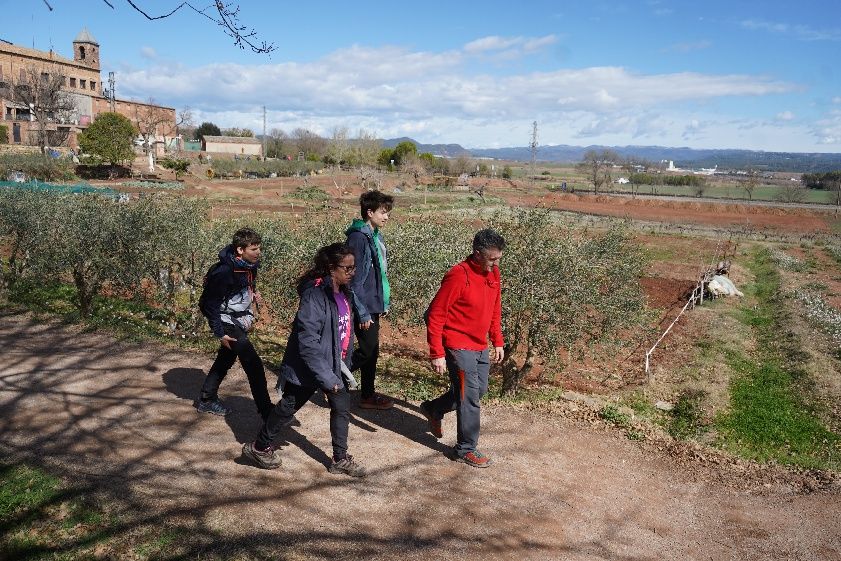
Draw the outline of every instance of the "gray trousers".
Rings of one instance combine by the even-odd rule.
[[[431,411],[439,418],[451,411],[457,411],[457,442],[454,448],[455,454],[461,457],[477,448],[480,430],[480,399],[488,391],[488,379],[490,367],[488,350],[478,351],[445,349],[445,356],[451,387],[448,392],[429,402]]]

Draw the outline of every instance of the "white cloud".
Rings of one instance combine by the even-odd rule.
[[[488,55],[510,59],[537,52],[557,42],[558,38],[555,34],[534,38],[524,37],[511,37],[489,36],[474,40],[464,45],[463,51],[469,55]]]
[[[708,121],[703,121],[696,119],[690,119],[685,125],[681,136],[684,141],[696,140],[704,137],[707,129],[715,125],[715,123]]]
[[[814,136],[817,140],[818,144],[825,145],[832,145],[841,144],[841,110],[833,109],[822,119],[816,122],[813,131]]]
[[[777,114],[775,117],[776,120],[781,121],[792,121],[795,117],[795,115],[790,111],[786,110]]]
[[[464,47],[464,51],[472,54],[496,50],[506,49],[518,43],[522,39],[518,38],[505,38],[497,36],[487,36],[467,43]]]
[[[151,47],[147,46],[143,46],[140,50],[141,56],[146,59],[153,60],[157,58],[157,53],[155,49]]]
[[[790,35],[800,40],[807,41],[841,41],[841,30],[837,29],[832,29],[818,30],[806,25],[748,19],[741,22],[741,26],[746,29],[764,31],[775,33]]]
[[[418,134],[426,141],[460,142],[468,146],[525,144],[523,138],[511,138],[511,130],[534,120],[557,124],[557,129],[549,132],[555,143],[579,138],[628,140],[635,137],[652,143],[681,142],[683,136],[708,139],[715,133],[708,115],[686,116],[687,110],[731,98],[757,97],[797,91],[799,85],[754,75],[692,73],[637,74],[621,67],[596,67],[501,75],[470,72],[477,62],[462,49],[435,53],[414,51],[392,46],[377,48],[351,46],[310,62],[288,62],[250,66],[219,62],[195,68],[156,60],[145,70],[126,70],[118,74],[119,93],[141,99],[153,96],[163,104],[176,107],[191,105],[199,120],[212,120],[221,126],[263,127],[259,108],[265,103],[269,112],[269,126],[288,129],[304,126],[326,135],[339,122],[353,129],[375,130],[384,137]],[[534,48],[552,41],[547,38],[520,41],[510,48],[502,38],[485,38],[472,52]]]
[[[841,104],[841,96],[837,96],[832,98],[832,103],[837,104]]]

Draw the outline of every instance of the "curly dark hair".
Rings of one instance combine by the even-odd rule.
[[[337,242],[320,248],[315,255],[311,266],[307,271],[302,274],[298,281],[299,289],[309,281],[325,277],[330,275],[331,271],[337,267],[344,257],[348,255],[353,255],[353,250],[347,245],[343,243]]]

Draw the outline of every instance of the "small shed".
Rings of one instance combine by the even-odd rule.
[[[205,136],[202,141],[202,148],[203,152],[230,154],[244,156],[261,156],[262,152],[262,142],[256,138],[248,137],[218,136]]]

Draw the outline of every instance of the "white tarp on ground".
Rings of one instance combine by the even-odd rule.
[[[707,283],[707,288],[714,297],[725,296],[736,296],[741,297],[745,295],[736,288],[734,284],[728,277],[721,275],[716,275]]]

